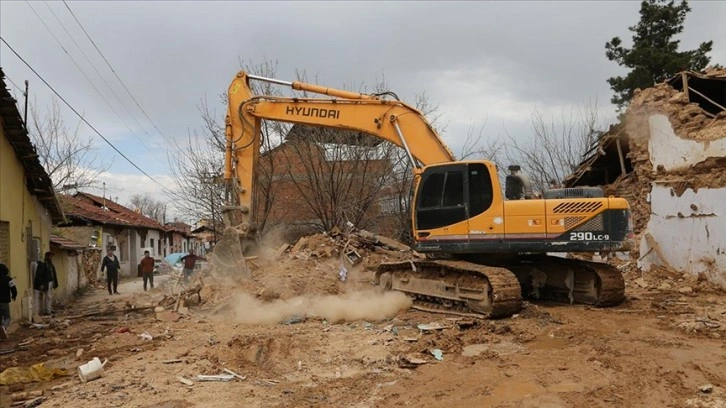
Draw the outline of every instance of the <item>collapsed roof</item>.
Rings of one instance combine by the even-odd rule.
[[[716,69],[710,68],[701,72],[685,71],[674,76],[663,83],[644,91],[636,90],[635,97],[648,90],[653,97],[640,98],[646,103],[656,102],[654,106],[672,105],[672,116],[683,125],[685,136],[689,136],[695,131],[714,125],[716,121],[726,117],[726,69]],[[584,155],[584,159],[573,173],[564,180],[565,187],[586,186],[599,186],[612,184],[619,178],[625,177],[633,171],[631,156],[630,136],[626,131],[626,125],[622,122],[613,126],[596,140]],[[724,135],[715,128],[711,135],[698,137],[702,139],[712,139]],[[667,86],[668,90],[662,88]]]

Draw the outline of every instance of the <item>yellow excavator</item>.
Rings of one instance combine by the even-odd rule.
[[[387,99],[382,95],[369,95],[300,82],[288,82],[239,72],[229,86],[226,125],[225,179],[231,201],[224,209],[225,222],[245,237],[255,233],[253,204],[261,139],[261,120],[269,120],[325,127],[360,132],[388,141],[404,149],[414,169],[414,193],[412,205],[413,249],[426,255],[425,259],[380,264],[376,272],[376,282],[386,289],[404,292],[413,298],[416,309],[493,318],[510,316],[521,309],[522,295],[563,302],[610,306],[619,304],[624,298],[624,282],[620,271],[609,264],[548,255],[552,253],[628,251],[632,235],[629,205],[624,198],[604,197],[601,189],[595,187],[554,189],[535,195],[528,179],[517,166],[510,166],[503,192],[495,164],[489,161],[458,161],[420,111],[396,99]],[[250,80],[264,81],[323,96],[314,98],[254,95],[249,85]]]

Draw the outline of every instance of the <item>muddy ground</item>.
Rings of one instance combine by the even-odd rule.
[[[71,374],[48,381],[0,387],[0,407],[33,400],[33,391],[42,392],[41,407],[386,407],[390,406],[575,407],[726,407],[726,293],[694,279],[664,273],[642,276],[636,271],[627,272],[627,302],[609,309],[526,302],[521,312],[511,318],[489,321],[408,310],[406,301],[368,290],[373,274],[362,266],[347,273],[345,283],[340,280],[340,261],[335,257],[290,257],[282,261],[254,261],[251,281],[240,283],[207,275],[200,300],[193,294],[176,314],[163,298],[179,291],[169,276],[158,278],[156,289],[144,293],[138,280],[123,282],[120,296],[110,297],[98,288],[58,313],[48,328],[18,327],[0,349],[17,351],[0,355],[0,369],[45,362],[47,366],[67,368]],[[75,368],[93,357],[108,359],[104,377],[82,384]],[[227,382],[199,382],[195,376],[223,374],[225,368],[245,377]],[[161,302],[168,308],[163,312],[152,309]],[[153,340],[139,336],[147,332]]]

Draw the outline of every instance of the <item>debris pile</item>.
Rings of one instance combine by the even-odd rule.
[[[703,109],[699,104],[690,102],[685,93],[678,91],[665,82],[644,90],[636,90],[635,95],[626,112],[625,120],[626,130],[629,140],[629,156],[634,171],[614,183],[615,193],[628,199],[633,213],[634,230],[637,234],[644,230],[650,217],[651,208],[649,196],[654,181],[673,185],[676,194],[680,195],[687,189],[726,187],[726,158],[709,158],[695,165],[666,171],[662,168],[654,168],[649,152],[650,128],[648,120],[651,115],[662,114],[667,117],[676,135],[680,138],[699,141],[711,141],[726,137],[726,110],[714,115]]]
[[[336,227],[332,231],[300,238],[293,246],[283,245],[278,251],[278,257],[288,252],[290,257],[301,260],[308,260],[312,258],[329,258],[340,257],[346,264],[351,266],[361,264],[367,270],[373,270],[382,262],[409,259],[413,256],[422,257],[408,246],[393,239],[378,235],[362,229],[353,228],[344,232]]]
[[[82,256],[81,263],[82,261],[83,272],[89,285],[95,285],[97,282],[97,271],[101,263],[101,259],[102,255],[100,250],[87,249],[81,252]]]

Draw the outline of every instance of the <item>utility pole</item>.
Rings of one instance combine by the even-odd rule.
[[[25,89],[24,98],[25,98],[24,105],[24,122],[26,129],[26,131],[28,126],[27,123],[28,103],[28,97],[29,81],[25,79]]]

